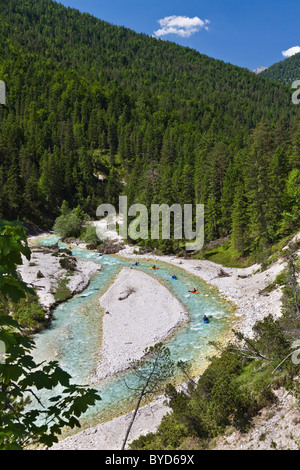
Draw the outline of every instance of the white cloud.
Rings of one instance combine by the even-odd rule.
[[[174,34],[178,35],[182,37],[189,37],[193,34],[203,29],[208,30],[208,24],[211,22],[207,19],[203,20],[197,17],[191,18],[184,16],[178,16],[174,15],[158,20],[159,25],[160,24],[161,28],[154,32],[156,37],[164,36],[170,34]]]
[[[294,46],[296,47],[292,47],[285,51],[282,51],[282,55],[285,57],[290,57],[300,52],[300,47],[298,46]]]

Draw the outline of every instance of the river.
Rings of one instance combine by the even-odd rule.
[[[89,385],[99,390],[102,399],[84,415],[81,421],[83,427],[90,427],[132,410],[136,401],[124,381],[135,380],[130,370],[95,384],[92,379],[101,349],[103,312],[99,305],[99,298],[112,283],[117,273],[124,267],[132,266],[134,261],[114,255],[104,255],[100,258],[98,253],[72,246],[72,255],[80,259],[86,259],[102,264],[102,270],[93,277],[88,287],[81,293],[60,305],[53,311],[54,319],[50,328],[35,336],[36,347],[34,356],[37,361],[57,360],[62,368],[72,376],[72,382],[83,385]],[[173,336],[166,341],[173,360],[189,361],[194,375],[203,371],[208,361],[208,357],[216,352],[210,342],[215,341],[226,341],[232,325],[234,314],[233,306],[219,295],[217,290],[197,277],[180,268],[164,262],[155,262],[160,269],[150,272],[149,267],[153,264],[153,260],[140,260],[139,269],[156,278],[181,302],[189,314],[190,321],[177,329]],[[58,240],[54,235],[37,239],[39,244],[46,246],[54,243]],[[199,292],[199,296],[187,292],[195,286]],[[210,318],[210,323],[204,324],[202,320],[204,313]],[[48,392],[40,397],[45,401],[49,397]],[[63,243],[59,242],[59,248],[68,247]],[[178,384],[182,379],[179,375],[175,378]],[[171,274],[176,274],[177,280],[172,279]]]

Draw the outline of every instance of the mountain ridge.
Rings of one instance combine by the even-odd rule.
[[[257,245],[265,237],[266,225],[271,226],[266,239],[268,244],[285,231],[282,213],[291,209],[286,197],[279,194],[280,204],[271,210],[261,207],[254,194],[265,194],[269,203],[273,199],[272,188],[275,168],[282,165],[281,192],[285,187],[290,171],[295,168],[297,157],[293,153],[294,132],[297,127],[297,108],[292,105],[289,88],[230,64],[202,55],[194,50],[139,34],[123,27],[118,27],[48,0],[13,0],[0,5],[0,43],[5,53],[0,65],[0,76],[7,84],[7,107],[0,108],[0,176],[1,180],[0,215],[8,219],[18,218],[50,227],[64,199],[74,208],[78,205],[92,216],[101,202],[116,204],[119,196],[125,192],[131,202],[139,201],[149,206],[152,202],[177,203],[204,203],[206,207],[206,239],[210,240],[233,233],[234,247],[243,252]],[[246,206],[246,220],[239,213],[238,198]],[[257,187],[259,173],[269,175],[262,180],[264,187]],[[171,244],[162,243],[161,249],[173,249]]]
[[[277,81],[281,82],[285,84],[292,84],[296,80],[300,80],[300,52],[294,55],[270,66],[267,70],[262,71],[261,76]]]
[[[258,67],[254,70],[252,71],[256,74],[259,74],[268,69],[266,68],[268,67],[260,66]]]

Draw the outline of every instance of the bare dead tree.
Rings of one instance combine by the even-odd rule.
[[[131,287],[127,288],[126,292],[121,293],[120,297],[118,299],[119,301],[127,299],[130,295],[136,292],[136,289]]]

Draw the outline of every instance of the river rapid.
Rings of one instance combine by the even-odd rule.
[[[99,304],[99,299],[112,283],[122,268],[133,266],[133,261],[116,255],[104,255],[100,258],[98,253],[72,246],[72,255],[79,259],[86,259],[101,264],[102,270],[93,277],[88,287],[81,293],[56,307],[53,313],[54,319],[50,328],[35,336],[36,347],[34,356],[37,361],[57,360],[62,368],[72,376],[72,382],[83,385],[88,385],[99,390],[102,400],[88,410],[81,420],[83,428],[90,427],[134,409],[135,399],[125,382],[134,384],[134,377],[130,370],[125,371],[98,383],[93,380],[101,349],[103,312]],[[166,342],[174,361],[190,361],[193,375],[199,375],[208,364],[208,357],[214,355],[217,350],[209,343],[218,341],[223,343],[228,340],[234,319],[234,308],[218,293],[217,289],[179,267],[175,267],[165,262],[155,262],[159,269],[154,271],[149,270],[154,260],[140,260],[139,269],[156,278],[182,303],[189,315],[189,322],[179,327],[176,331]],[[50,246],[58,241],[60,248],[65,248],[69,246],[59,241],[57,237],[49,236],[35,240],[39,245]],[[184,380],[179,374],[173,379],[178,384]],[[195,295],[188,291],[195,287],[200,293]],[[203,315],[209,316],[209,324],[204,324]],[[43,394],[40,398],[44,401],[51,396]],[[178,279],[171,279],[174,273]]]

